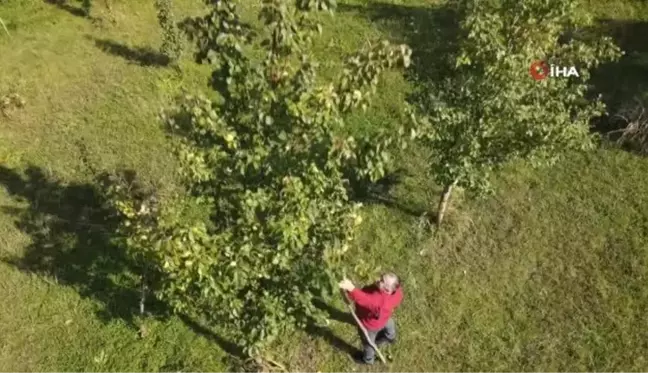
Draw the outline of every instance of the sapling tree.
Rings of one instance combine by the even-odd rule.
[[[409,47],[381,42],[350,57],[335,80],[317,79],[318,65],[311,53],[311,41],[321,30],[312,13],[334,7],[333,1],[301,1],[291,4],[278,0],[264,0],[259,15],[264,31],[257,34],[239,18],[234,1],[209,1],[211,10],[206,16],[188,20],[183,27],[197,46],[197,61],[214,65],[212,85],[218,94],[215,98],[186,95],[163,115],[177,145],[181,175],[186,191],[171,200],[159,201],[161,207],[154,211],[126,193],[115,194],[114,205],[123,212],[124,244],[152,264],[149,268],[158,280],[155,293],[178,311],[201,317],[226,329],[224,333],[241,345],[250,356],[261,356],[266,346],[283,331],[323,319],[323,314],[311,304],[314,297],[327,297],[334,293],[336,278],[362,261],[358,258],[344,260],[345,253],[352,252],[354,229],[360,222],[359,205],[349,200],[345,173],[354,168],[360,176],[376,179],[383,176],[389,147],[398,143],[384,134],[374,138],[344,135],[344,114],[366,105],[384,70],[409,65]],[[247,53],[257,47],[265,52],[260,59]],[[181,214],[189,206],[205,214]]]
[[[432,150],[429,169],[434,178],[443,188],[437,211],[437,224],[442,222],[453,188],[462,187],[469,191],[481,193],[491,190],[490,178],[493,171],[511,160],[524,159],[536,165],[554,163],[565,149],[585,149],[591,147],[590,120],[604,112],[604,105],[599,98],[588,98],[588,82],[591,70],[601,63],[618,58],[619,51],[609,38],[594,38],[581,32],[591,21],[577,0],[462,0],[457,4],[460,23],[456,52],[450,56],[445,79],[430,83],[423,92],[420,104],[425,114],[422,120],[421,140]],[[535,81],[530,74],[530,65],[538,60],[559,66],[575,66],[579,76],[563,77],[549,77]]]
[[[158,202],[157,190],[143,185],[133,172],[120,172],[101,176],[100,181],[101,190],[106,197],[107,210],[114,212],[120,219],[122,223],[118,226],[118,230],[114,240],[116,244],[125,247],[133,265],[134,269],[140,276],[140,295],[139,310],[141,315],[145,314],[146,297],[150,290],[155,290],[155,286],[160,283],[161,272],[156,264],[159,258],[155,256],[158,252],[150,248],[160,236],[156,236],[158,226],[162,226],[160,206]]]
[[[155,5],[157,12],[158,21],[162,31],[162,44],[160,50],[171,62],[175,62],[180,58],[182,51],[182,41],[179,29],[174,18],[172,0],[155,0]]]

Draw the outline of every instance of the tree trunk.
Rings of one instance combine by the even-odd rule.
[[[438,207],[437,216],[437,226],[440,226],[443,220],[447,207],[452,191],[458,180],[454,180],[451,184],[445,186],[441,195]]]
[[[140,315],[142,315],[143,316],[145,312],[145,308],[146,292],[147,291],[145,275],[142,275],[141,278],[140,298],[140,302],[139,306],[140,310]]]

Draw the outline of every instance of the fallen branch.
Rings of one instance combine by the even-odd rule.
[[[282,364],[266,356],[258,355],[251,357],[249,357],[243,361],[243,371],[260,372],[288,372],[288,369]]]
[[[286,372],[287,372],[287,368],[282,364],[268,357],[264,357],[264,360],[274,366],[280,369],[281,371]]]

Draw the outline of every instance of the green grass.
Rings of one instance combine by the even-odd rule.
[[[92,21],[74,14],[80,3],[69,1],[68,9],[37,0],[0,0],[0,14],[12,36],[0,33],[0,94],[18,92],[27,102],[25,107],[0,118],[0,318],[0,371],[220,371],[234,368],[236,349],[212,334],[177,317],[138,317],[132,279],[120,274],[120,256],[92,226],[93,208],[90,167],[105,171],[119,166],[136,169],[145,177],[166,184],[174,183],[174,162],[156,114],[183,87],[205,91],[209,69],[194,65],[187,56],[181,63],[181,74],[168,67],[148,65],[161,41],[151,1],[114,0],[112,14],[97,0]],[[648,370],[648,323],[644,313],[648,306],[648,192],[648,160],[616,149],[602,148],[590,154],[571,154],[553,168],[534,170],[522,164],[511,165],[496,178],[497,194],[480,200],[457,194],[443,230],[436,238],[426,234],[418,217],[435,203],[438,189],[424,174],[425,164],[414,150],[403,159],[404,173],[387,197],[392,203],[369,203],[364,210],[365,222],[357,240],[365,261],[403,274],[407,299],[396,315],[401,339],[391,350],[394,360],[390,365],[371,367],[370,371],[567,370]],[[341,57],[382,34],[410,44],[426,57],[438,42],[412,33],[410,22],[439,21],[440,15],[422,6],[430,1],[348,1],[333,18],[326,17],[326,31],[315,52],[326,62],[326,75],[335,73]],[[275,347],[273,355],[293,370],[347,371],[364,369],[353,364],[346,352],[359,344],[353,327],[335,317],[330,326],[286,336]],[[354,131],[371,131],[400,121],[401,101],[413,87],[403,79],[390,74],[369,112],[348,118]],[[596,16],[622,21],[633,27],[645,27],[648,7],[632,0],[589,0]],[[631,64],[636,70],[610,68],[600,86],[602,90],[616,89],[615,81],[634,81],[624,94],[645,94],[640,61],[648,50],[625,38],[632,53],[620,65]],[[176,0],[178,17],[201,10],[197,0]],[[330,306],[343,310],[341,300]],[[619,79],[611,74],[632,73]],[[421,59],[415,69],[426,69]]]

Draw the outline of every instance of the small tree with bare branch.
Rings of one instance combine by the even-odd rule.
[[[646,102],[640,99],[635,99],[633,105],[629,105],[621,109],[619,113],[615,115],[615,118],[621,121],[623,125],[622,128],[608,132],[608,136],[620,135],[616,140],[617,144],[629,147],[641,154],[648,155],[648,113],[646,110]]]
[[[162,44],[160,50],[171,62],[177,62],[182,53],[182,43],[180,31],[174,19],[172,0],[155,0],[155,6],[157,10],[158,21],[162,31]]]

